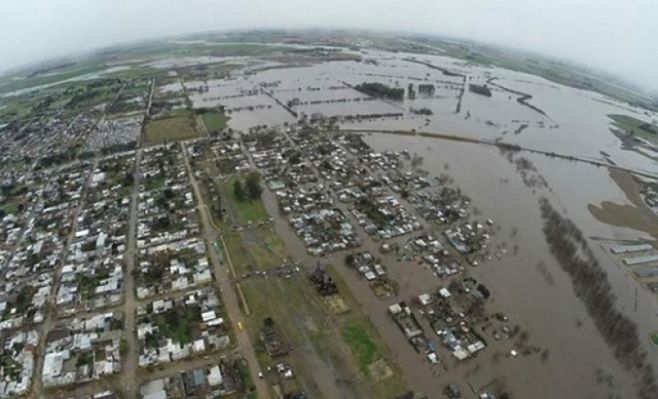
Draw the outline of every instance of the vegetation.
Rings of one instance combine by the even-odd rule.
[[[237,200],[241,202],[245,200],[246,198],[246,194],[241,181],[237,178],[233,183],[233,192],[234,196]]]
[[[437,47],[441,49],[441,55],[462,59],[473,63],[490,66],[494,66],[520,72],[539,76],[556,83],[587,90],[592,90],[629,103],[654,110],[658,109],[658,99],[648,97],[631,88],[624,88],[629,85],[624,81],[610,76],[603,76],[589,69],[557,60],[538,57],[534,54],[481,45],[471,42],[448,41],[437,38],[419,37],[414,40],[415,42]],[[428,47],[423,47],[421,52],[426,53]]]
[[[400,88],[393,88],[377,82],[372,83],[363,83],[354,87],[357,90],[365,94],[378,98],[382,98],[392,100],[402,100],[404,97],[404,89]]]
[[[0,364],[2,367],[4,374],[9,377],[9,379],[13,380],[17,380],[20,376],[23,370],[23,366],[21,363],[17,362],[8,354],[3,353],[0,357]]]
[[[229,198],[229,205],[237,217],[240,223],[253,222],[267,220],[269,216],[265,208],[255,187],[255,177],[250,178],[247,176],[244,184],[239,177],[233,177],[224,182],[223,190],[225,198]],[[248,187],[251,183],[251,188]],[[254,192],[249,192],[254,189]]]
[[[230,119],[223,113],[212,111],[203,110],[200,114],[207,129],[210,134],[214,134],[222,129],[226,128],[228,119]]]
[[[200,135],[196,128],[195,116],[190,112],[173,113],[167,116],[149,120],[145,125],[144,144],[148,145],[152,145],[175,141],[185,140],[199,137]]]
[[[250,199],[255,200],[260,198],[263,190],[260,183],[261,177],[259,173],[255,171],[251,171],[247,176],[245,183],[247,193]]]
[[[24,79],[11,80],[7,80],[5,84],[0,85],[0,92],[4,93],[43,85],[54,84],[69,79],[75,78],[83,75],[102,71],[107,67],[102,64],[90,64],[92,65],[79,66],[75,66],[72,68],[67,68],[55,74],[37,74],[39,75],[32,74]]]
[[[635,375],[638,387],[637,397],[645,399],[658,397],[658,388],[652,366],[646,359],[646,353],[641,346],[637,325],[615,307],[615,300],[608,277],[590,248],[583,234],[573,222],[560,214],[546,198],[541,198],[540,205],[544,226],[543,230],[551,251],[562,268],[571,279],[577,297],[582,301],[604,339],[612,350],[615,357]]]
[[[474,84],[469,84],[469,89],[470,91],[487,97],[491,97],[492,95],[491,91],[487,85],[486,84],[482,85]]]
[[[198,305],[189,305],[184,308],[172,308],[163,313],[151,316],[151,320],[158,328],[158,334],[147,339],[147,345],[152,346],[157,346],[158,335],[170,338],[183,345],[192,342],[192,335],[195,329],[194,325],[201,321],[201,313]]]
[[[18,205],[20,205],[16,202],[11,202],[3,204],[0,207],[0,217],[4,217],[4,215],[9,214],[16,214],[18,210]]]
[[[650,334],[650,339],[653,344],[653,345],[658,346],[658,333],[653,333],[655,334]]]
[[[383,359],[386,348],[376,330],[366,316],[357,311],[341,314],[328,328],[336,329],[334,334],[327,334],[319,327],[326,323],[327,307],[310,283],[302,284],[296,279],[270,278],[266,279],[245,279],[239,283],[251,313],[245,324],[255,342],[264,323],[270,324],[275,320],[282,336],[288,342],[305,342],[304,355],[291,355],[287,360],[303,380],[310,377],[303,361],[305,355],[327,357],[338,363],[348,361],[366,374],[370,394],[365,397],[393,398],[408,390],[402,377],[393,364],[382,362],[384,369],[392,372],[387,376],[376,375],[370,369],[373,363]],[[241,231],[223,228],[225,248],[231,259],[237,274],[250,273],[260,270],[278,270],[283,259],[290,258],[283,241],[268,225]],[[261,201],[238,201],[232,193],[235,177],[223,182],[227,212],[233,223],[244,222],[244,207],[256,204],[263,218],[269,217]],[[340,286],[341,297],[349,301],[348,308],[359,309],[358,305],[341,279],[329,268],[332,277]],[[276,362],[267,355],[263,345],[257,345],[255,351],[261,368],[267,368]],[[343,352],[340,343],[345,341],[344,333],[352,342],[349,355]]]
[[[342,328],[343,339],[350,349],[358,361],[360,369],[364,374],[368,374],[368,367],[375,361],[378,354],[376,345],[364,329],[360,326],[354,323],[350,323]]]
[[[614,114],[607,115],[612,119],[615,126],[628,134],[628,135],[640,137],[653,143],[658,144],[658,126],[643,121],[628,115]]]
[[[88,299],[94,296],[96,288],[100,285],[100,281],[107,276],[90,275],[84,274],[77,275],[78,279],[78,291],[80,292],[80,296],[84,299]]]

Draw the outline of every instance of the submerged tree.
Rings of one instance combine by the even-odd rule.
[[[236,179],[233,185],[233,189],[235,197],[240,201],[244,200],[246,195],[241,181]]]
[[[262,188],[260,184],[261,177],[259,173],[255,171],[251,171],[248,175],[245,183],[248,195],[252,199],[259,199],[262,193]]]

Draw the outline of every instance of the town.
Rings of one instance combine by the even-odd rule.
[[[558,398],[562,379],[595,377],[596,392],[622,398],[610,355],[638,373],[648,370],[633,327],[609,309],[617,300],[638,313],[650,308],[638,292],[658,292],[657,249],[651,241],[587,237],[556,214],[553,187],[537,170],[568,159],[566,169],[584,165],[596,171],[603,165],[592,157],[561,155],[503,139],[560,127],[526,92],[508,88],[500,71],[453,59],[425,42],[339,35],[326,39],[248,33],[222,36],[221,46],[212,41],[173,42],[146,52],[101,54],[103,69],[89,64],[83,75],[48,83],[49,70],[33,72],[44,84],[20,88],[0,97],[0,335],[0,398],[109,399],[257,398],[264,399],[351,398],[416,399],[454,398],[503,399],[526,397],[540,388]],[[600,250],[582,243],[596,238],[606,257],[637,286],[631,300],[609,294],[600,302],[578,297],[586,306],[569,306],[558,327],[536,316],[535,305],[550,313],[557,296],[585,295],[569,286],[595,277],[601,290],[609,288],[597,261],[549,257],[561,251],[593,258]],[[565,373],[556,357],[586,344],[568,337],[607,327],[606,342],[586,341],[588,350],[597,352],[596,372]],[[437,131],[437,121],[452,129],[457,119],[483,135],[459,136]],[[623,331],[629,353],[599,351]],[[508,201],[521,190],[528,196],[522,210]],[[654,186],[646,178],[642,200],[651,205]],[[480,155],[463,161],[457,153],[468,145]],[[525,212],[542,223],[522,224],[516,212]],[[514,110],[513,120],[499,121],[496,110]],[[493,171],[482,179],[469,169],[479,167]],[[596,310],[607,316],[593,324],[587,317]],[[525,380],[530,372],[537,376],[539,388]],[[587,204],[593,215],[603,214],[595,204]],[[624,330],[613,330],[611,320],[622,323]],[[533,300],[518,304],[517,293]],[[651,378],[640,379],[649,392]],[[505,130],[500,136],[487,136],[496,129]],[[545,337],[559,335],[558,344]]]

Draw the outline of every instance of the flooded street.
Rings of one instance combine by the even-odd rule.
[[[637,232],[614,228],[596,221],[587,210],[587,204],[599,198],[610,198],[621,202],[624,197],[604,169],[563,162],[539,156],[531,159],[545,177],[550,189],[539,189],[526,187],[513,166],[493,148],[414,137],[371,134],[367,140],[377,150],[405,148],[424,157],[423,168],[433,173],[445,172],[450,174],[483,214],[492,215],[502,227],[499,236],[507,242],[510,253],[501,260],[482,265],[471,272],[491,289],[495,306],[509,311],[512,318],[519,318],[528,328],[532,342],[549,350],[550,359],[542,364],[535,360],[515,359],[511,362],[526,362],[521,367],[509,365],[516,371],[504,370],[504,362],[488,372],[506,377],[516,393],[524,397],[583,397],[597,391],[601,394],[615,392],[623,397],[632,396],[632,383],[627,379],[593,324],[586,311],[575,296],[571,282],[557,264],[548,250],[541,229],[543,225],[537,201],[539,195],[548,195],[565,209],[567,213],[588,235],[621,239],[637,239]],[[604,262],[621,309],[632,310],[636,282],[610,261]],[[637,310],[629,314],[639,325],[645,337],[656,328],[655,317],[658,307],[652,294],[642,290],[638,296]],[[597,369],[616,377],[614,390],[597,384]],[[431,289],[434,280],[420,279],[409,284],[418,292]],[[603,260],[609,258],[606,251],[600,249],[596,241],[592,245]],[[563,365],[575,363],[581,366],[566,372]],[[537,266],[541,261],[545,266],[545,271],[539,272]],[[518,248],[516,255],[511,254],[513,246]],[[523,381],[534,381],[530,386]],[[553,391],[554,395],[544,396]]]
[[[66,45],[48,47],[39,57],[61,52],[56,59],[12,65],[0,76],[0,237],[2,360],[0,364],[0,397],[160,398],[357,399],[658,399],[658,92],[648,68],[646,10],[610,9],[612,23],[581,3],[566,19],[543,3],[520,15],[523,7],[465,6],[463,20],[439,25],[435,17],[455,18],[443,5],[422,4],[408,31],[433,31],[474,18],[467,31],[483,30],[492,43],[422,34],[367,30],[409,14],[408,4],[378,4],[378,10],[322,5],[286,7],[279,5],[241,6],[193,5],[186,13],[164,5],[147,10],[153,23],[135,25],[135,11],[125,25],[143,31],[138,42],[102,39],[109,31],[73,38],[79,49],[67,56]],[[333,17],[360,30],[293,28]],[[527,19],[529,15],[558,21],[556,35]],[[251,12],[261,12],[259,28],[236,29]],[[106,24],[120,22],[117,14],[96,12]],[[291,22],[288,29],[273,28],[277,18]],[[159,23],[173,36],[156,39]],[[486,24],[498,23],[503,31],[487,30]],[[23,51],[37,51],[27,37]],[[55,26],[38,24],[43,33]]]
[[[195,106],[224,106],[231,118],[229,126],[244,131],[256,126],[280,126],[317,115],[335,119],[342,129],[365,132],[365,141],[376,151],[407,151],[423,159],[419,167],[434,177],[449,175],[482,215],[493,218],[500,229],[496,239],[504,243],[506,253],[477,267],[468,267],[466,272],[485,284],[492,292],[491,312],[503,311],[526,328],[530,343],[545,352],[546,356],[509,357],[510,347],[496,343],[477,361],[456,363],[445,353],[448,369],[434,368],[403,339],[387,312],[388,305],[409,300],[446,284],[428,269],[414,262],[387,256],[382,260],[399,287],[396,296],[381,300],[374,296],[364,280],[344,266],[345,251],[321,258],[310,256],[282,215],[271,192],[263,194],[268,213],[275,216],[275,228],[290,250],[310,271],[319,260],[333,265],[383,338],[412,388],[433,397],[441,397],[440,388],[449,381],[464,381],[475,391],[495,381],[518,397],[581,398],[634,396],[635,380],[616,359],[581,300],[576,296],[572,281],[556,261],[547,244],[539,202],[544,197],[582,229],[593,252],[600,261],[612,288],[616,308],[638,325],[640,341],[653,367],[658,367],[658,357],[646,337],[657,328],[658,300],[609,254],[609,243],[649,238],[645,232],[603,222],[593,216],[591,208],[605,202],[633,205],[607,168],[563,159],[570,156],[600,164],[612,164],[647,174],[656,174],[658,163],[641,152],[622,148],[619,139],[610,132],[611,123],[608,114],[619,113],[648,117],[639,110],[591,92],[568,88],[528,74],[471,65],[445,57],[397,53],[363,52],[363,58],[377,60],[371,63],[344,61],[289,68],[269,68],[235,77],[208,82],[184,82]],[[432,95],[418,93],[400,102],[372,98],[352,88],[363,82],[377,82],[401,88],[433,85]],[[438,133],[495,144],[502,142],[545,153],[504,154],[495,146],[423,137],[413,132]],[[472,83],[491,86],[490,98],[473,92],[467,86]],[[377,254],[380,246],[359,230],[365,249]],[[529,170],[520,170],[518,158],[530,165]],[[562,159],[549,157],[550,153],[562,155]]]

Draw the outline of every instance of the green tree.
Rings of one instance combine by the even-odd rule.
[[[127,354],[129,349],[127,340],[125,338],[121,338],[119,348],[120,354],[123,356]]]
[[[244,201],[246,194],[244,188],[241,181],[236,179],[233,185],[233,189],[235,197],[240,201]]]
[[[262,193],[262,188],[260,184],[261,177],[259,173],[255,171],[251,171],[248,175],[246,179],[246,187],[248,194],[251,199],[259,199]]]

